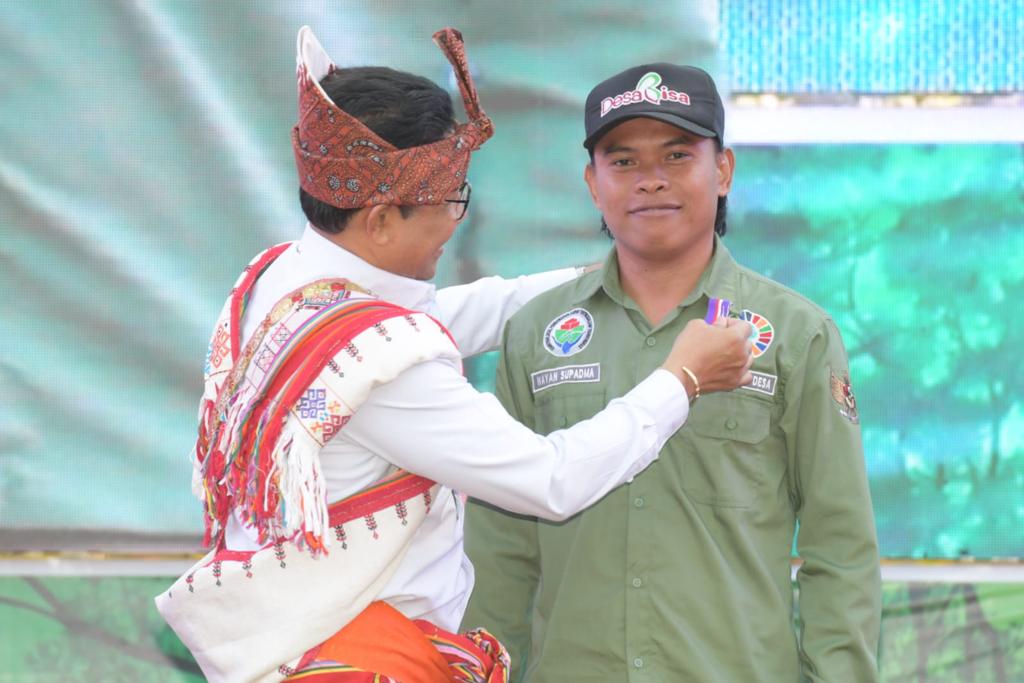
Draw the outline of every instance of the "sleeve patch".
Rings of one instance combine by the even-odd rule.
[[[842,417],[854,424],[859,424],[859,417],[855,398],[850,381],[849,375],[837,375],[834,369],[830,368],[830,384],[831,394],[837,406],[838,411]]]

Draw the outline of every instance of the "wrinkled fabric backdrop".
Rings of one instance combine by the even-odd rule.
[[[294,43],[297,28],[309,23],[339,65],[384,64],[424,75],[455,90],[446,62],[429,37],[448,24],[463,30],[483,104],[496,122],[497,134],[473,159],[473,206],[442,263],[437,282],[448,285],[492,273],[510,275],[597,260],[609,249],[582,180],[582,105],[590,86],[624,67],[647,61],[693,62],[715,73],[724,92],[786,90],[813,94],[900,93],[908,90],[1021,92],[1019,45],[1024,36],[1019,3],[1001,2],[978,20],[964,3],[943,2],[949,13],[926,14],[919,2],[836,3],[831,14],[807,0],[802,15],[775,2],[672,2],[433,0],[426,2],[201,2],[94,0],[6,3],[0,11],[0,533],[18,547],[107,547],[119,538],[199,534],[199,506],[189,493],[189,458],[208,332],[238,272],[258,249],[299,235],[303,226],[289,140],[295,116]],[[849,347],[884,555],[923,557],[1020,555],[1024,549],[1024,422],[1020,300],[1024,294],[1021,145],[1017,143],[741,145],[730,207],[729,247],[740,260],[809,296],[835,315]],[[890,57],[929,48],[945,50],[958,20],[989,39],[984,83],[960,67],[980,60],[968,52],[936,80],[918,67],[914,82],[871,78],[878,36],[842,30],[799,41],[800,22],[818,17],[841,27],[890,24],[891,14],[919,33],[896,38]],[[771,82],[761,71],[790,74],[837,57],[854,67]],[[470,378],[482,388],[491,386],[492,356],[469,365]],[[789,51],[772,47],[780,32],[750,27],[781,27]]]
[[[728,130],[817,104],[837,104],[864,115],[861,130],[890,128],[885,111],[966,103],[1022,119],[1024,6],[1019,0],[687,0],[634,3],[605,0],[496,0],[199,2],[168,0],[25,0],[0,7],[0,549],[196,550],[202,522],[191,493],[189,462],[207,338],[226,293],[253,253],[303,230],[288,135],[295,118],[294,43],[297,28],[309,23],[339,65],[384,64],[425,75],[455,91],[448,67],[429,35],[446,24],[463,30],[481,97],[498,130],[472,164],[473,205],[440,266],[439,285],[493,273],[509,275],[598,260],[609,248],[583,184],[582,106],[590,86],[622,68],[647,61],[692,62],[709,69],[731,101]],[[738,167],[730,202],[728,246],[741,261],[814,299],[836,317],[849,350],[883,555],[894,557],[1024,556],[1024,365],[1019,361],[1024,328],[1024,133],[993,139],[969,117],[945,139],[845,144],[842,130],[827,144],[746,135],[735,147]],[[0,568],[0,681],[201,681],[197,665],[153,608],[152,598],[171,578],[10,575],[15,558]],[[1024,584],[995,581],[924,583],[895,578],[885,582],[881,670],[884,681],[1024,681]],[[495,360],[492,353],[467,364],[469,378],[482,390],[491,387]],[[58,561],[47,574],[69,571]]]

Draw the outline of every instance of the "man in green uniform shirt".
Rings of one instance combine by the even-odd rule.
[[[513,679],[536,683],[574,681],[757,682],[876,681],[880,613],[879,559],[856,407],[840,333],[827,314],[804,297],[737,264],[724,245],[726,199],[732,180],[735,156],[723,145],[724,111],[713,80],[700,69],[660,63],[631,68],[599,84],[586,99],[586,146],[592,156],[584,177],[615,243],[602,268],[531,300],[507,325],[496,391],[507,409],[532,429],[545,434],[591,417],[612,398],[623,394],[662,361],[663,350],[688,321],[730,308],[755,326],[753,383],[732,392],[709,395],[694,402],[688,422],[665,446],[657,463],[590,509],[561,524],[517,517],[476,504],[467,515],[467,548],[478,576],[465,623],[487,623],[513,653]],[[791,549],[798,524],[800,631],[792,629]]]

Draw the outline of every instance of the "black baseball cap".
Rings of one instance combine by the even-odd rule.
[[[704,137],[714,137],[724,144],[724,108],[714,81],[708,73],[696,67],[661,63],[653,63],[632,67],[605,80],[592,89],[587,98],[585,108],[585,148],[591,150],[596,142],[614,126],[631,118],[644,117],[657,119]]]

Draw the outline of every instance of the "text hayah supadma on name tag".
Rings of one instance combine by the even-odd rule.
[[[549,387],[567,383],[593,383],[600,382],[601,376],[600,363],[589,363],[591,364],[572,365],[538,371],[531,373],[532,392],[536,393]]]

